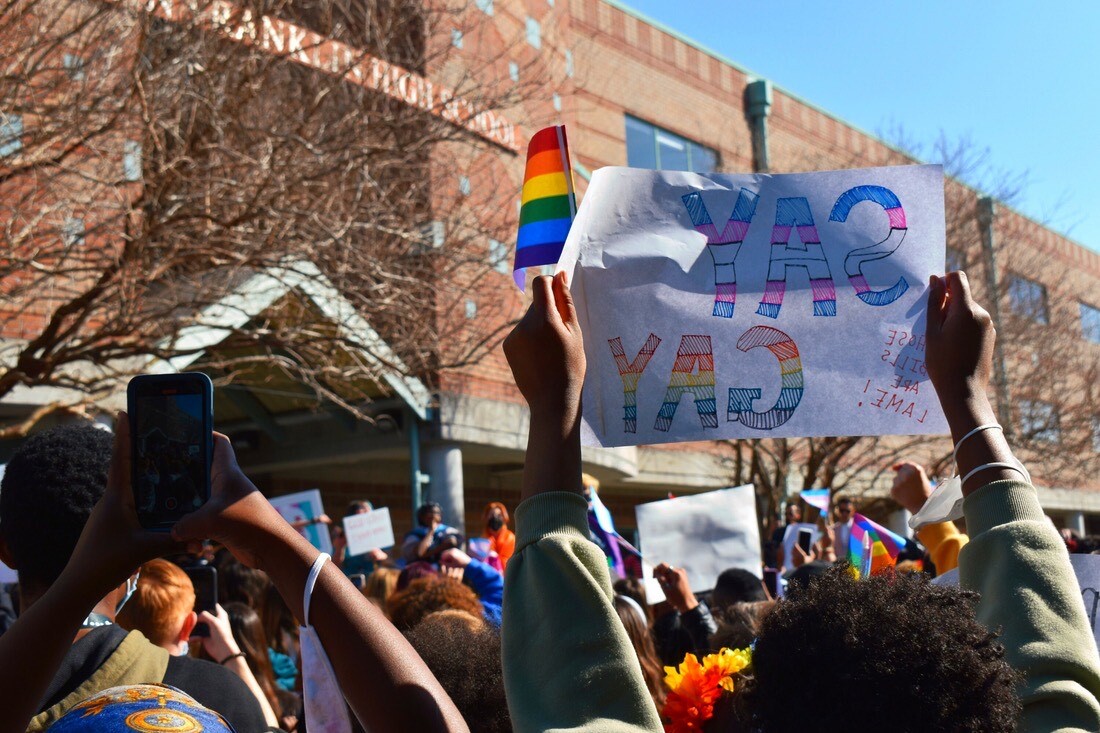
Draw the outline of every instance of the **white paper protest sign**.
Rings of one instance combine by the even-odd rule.
[[[759,533],[756,516],[755,493],[752,485],[736,487],[642,504],[635,507],[641,552],[646,562],[653,565],[665,563],[686,569],[692,592],[711,590],[720,572],[733,567],[746,569],[761,578],[761,563]]]
[[[606,167],[595,172],[566,243],[559,268],[569,271],[583,333],[588,367],[584,389],[583,441],[591,445],[620,446],[706,439],[947,433],[946,423],[926,374],[924,329],[928,276],[944,270],[945,234],[942,168],[938,166],[906,166],[783,175],[712,175]]]
[[[350,555],[359,555],[374,549],[389,548],[395,543],[391,519],[388,508],[383,507],[364,513],[352,515],[344,518],[343,524],[347,541],[347,550]]]
[[[331,554],[333,550],[330,533],[326,524],[311,521],[320,518],[324,513],[320,490],[313,489],[270,498],[270,503],[288,523],[292,524],[313,546],[323,552]]]
[[[1100,647],[1100,556],[1089,554],[1070,554],[1069,558],[1076,577],[1085,611],[1096,642]],[[955,568],[936,577],[932,582],[936,585],[959,586],[959,570]]]

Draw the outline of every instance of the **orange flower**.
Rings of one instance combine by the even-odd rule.
[[[694,654],[687,654],[680,667],[666,667],[665,682],[670,691],[662,711],[666,733],[684,733],[701,730],[706,721],[713,717],[715,704],[724,692],[734,690],[733,675],[748,667],[751,663],[751,652],[747,649],[739,650],[723,649],[716,654],[707,655],[701,663]]]

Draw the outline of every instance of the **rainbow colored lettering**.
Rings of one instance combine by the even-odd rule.
[[[736,279],[735,260],[754,216],[759,196],[748,189],[741,188],[732,213],[720,235],[699,192],[693,192],[682,197],[695,230],[707,237],[707,248],[711,255],[714,265],[716,292],[712,315],[727,318],[733,318],[736,298]]]
[[[681,340],[664,399],[655,422],[655,429],[665,432],[669,430],[681,397],[686,393],[691,393],[703,428],[716,428],[718,423],[716,409],[714,363],[710,336],[684,335]]]
[[[814,316],[836,316],[836,296],[830,268],[824,253],[808,200],[804,197],[778,198],[771,242],[771,256],[764,295],[757,309],[757,314],[772,318],[778,318],[785,294],[787,274],[789,267],[800,267],[805,269],[809,276],[812,291]],[[797,227],[801,248],[788,245],[793,227]]]
[[[753,411],[753,402],[762,396],[762,390],[757,388],[730,388],[727,416],[728,422],[739,421],[748,428],[771,430],[787,422],[792,416],[804,393],[803,371],[798,347],[788,335],[777,329],[766,326],[756,326],[745,332],[737,341],[736,347],[744,352],[760,347],[767,348],[779,361],[781,377],[781,387],[779,396],[774,406],[768,411],[760,413]]]
[[[637,387],[639,379],[660,343],[661,339],[651,332],[645,343],[632,361],[628,363],[620,338],[616,337],[608,341],[615,361],[618,372],[623,383],[624,395],[624,431],[630,433],[636,433],[637,417]]]
[[[886,238],[876,244],[853,250],[845,257],[845,271],[857,295],[864,303],[874,306],[884,306],[894,302],[908,290],[909,285],[903,276],[892,287],[879,291],[872,290],[868,284],[862,270],[864,263],[884,259],[897,250],[903,241],[907,232],[906,215],[899,199],[891,190],[881,186],[863,185],[848,190],[837,199],[830,215],[830,221],[845,222],[852,208],[860,202],[869,201],[879,204],[886,212],[891,228]]]

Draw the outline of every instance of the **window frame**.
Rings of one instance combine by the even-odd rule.
[[[1097,307],[1083,301],[1078,301],[1080,323],[1082,331],[1082,338],[1093,343],[1100,344],[1100,308]],[[1086,312],[1091,312],[1092,316],[1096,321],[1092,324],[1088,323],[1086,317]]]
[[[1050,316],[1050,306],[1049,293],[1045,284],[1039,281],[1024,276],[1014,272],[1009,272],[1005,285],[1005,291],[1008,301],[1009,310],[1017,317],[1024,318],[1041,325],[1049,325],[1051,321]],[[1029,308],[1030,312],[1026,312],[1017,305],[1016,292],[1015,286],[1019,283],[1037,287],[1040,297],[1040,312],[1036,313],[1033,308]]]
[[[687,161],[687,171],[706,175],[717,172],[721,164],[721,157],[719,151],[704,144],[674,132],[629,113],[624,113],[624,129],[629,133],[631,122],[649,129],[652,140],[655,170],[680,170],[676,168],[662,168],[660,139],[662,135],[666,136],[674,142],[684,143]],[[696,149],[709,153],[713,162],[711,170],[703,170],[696,167],[695,162]],[[627,164],[637,168],[630,161],[630,137],[628,133],[625,138],[627,150]]]
[[[1058,407],[1053,403],[1038,399],[1029,399],[1025,398],[1017,401],[1019,416],[1019,428],[1024,438],[1030,441],[1056,445],[1062,443],[1062,429]],[[1045,415],[1038,415],[1039,412],[1045,412]],[[1043,419],[1041,424],[1037,418]]]

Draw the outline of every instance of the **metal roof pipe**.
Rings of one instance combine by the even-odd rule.
[[[750,131],[752,140],[754,171],[759,172],[767,172],[769,168],[769,153],[767,119],[770,114],[773,97],[772,85],[767,79],[761,79],[749,83],[746,87],[744,96],[746,113],[750,124]]]

